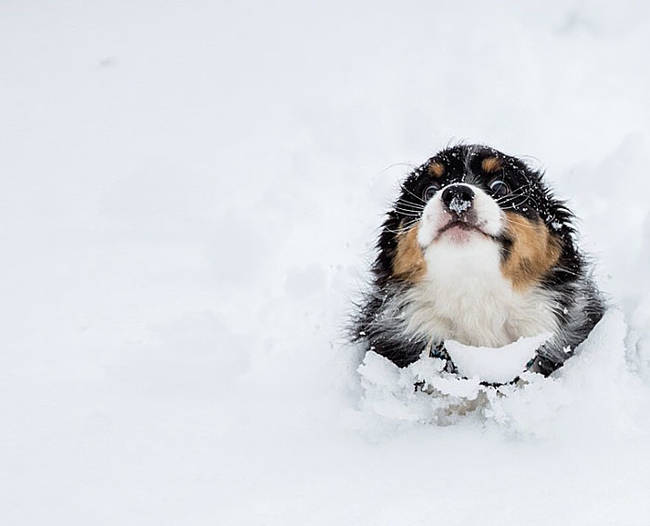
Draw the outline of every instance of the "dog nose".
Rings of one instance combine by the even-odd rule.
[[[469,186],[462,184],[454,184],[445,188],[441,196],[442,201],[449,210],[456,213],[459,216],[472,207],[472,202],[475,196],[474,192]]]

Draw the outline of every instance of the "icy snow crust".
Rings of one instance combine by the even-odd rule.
[[[639,2],[513,2],[401,2],[144,2],[0,2],[0,446],[0,522],[4,525],[353,525],[646,525],[650,523],[650,279],[650,188],[649,5]],[[595,332],[556,375],[497,390],[431,372],[435,365],[426,361],[401,371],[376,356],[345,346],[342,327],[364,282],[381,219],[408,170],[457,138],[490,144],[544,166],[556,190],[579,212],[582,243],[598,260],[598,278],[614,305]],[[420,378],[435,386],[437,397],[412,388]]]
[[[445,346],[460,375],[471,378],[475,377],[484,382],[493,383],[506,383],[511,381],[524,371],[527,365],[535,356],[538,349],[553,336],[550,332],[532,337],[522,338],[508,345],[498,348],[467,346],[453,340],[446,340]]]
[[[549,338],[548,334],[530,338],[523,338],[508,346],[496,349],[468,347],[457,342],[445,343],[462,376],[443,372],[444,360],[424,356],[406,368],[400,369],[388,360],[373,352],[368,352],[359,368],[363,386],[362,409],[391,422],[448,425],[469,418],[475,421],[497,423],[505,429],[518,433],[545,436],[552,430],[558,415],[566,405],[575,403],[577,393],[571,392],[577,388],[592,390],[591,396],[600,397],[597,384],[608,372],[625,373],[625,359],[622,351],[625,326],[621,313],[613,310],[607,314],[576,353],[576,357],[569,359],[563,368],[547,379],[536,373],[521,373],[536,349]],[[519,375],[519,382],[494,387],[480,382],[507,382]],[[638,385],[638,380],[631,376],[625,380],[632,385]],[[509,354],[508,359],[497,355],[504,352]],[[611,348],[620,348],[621,352],[611,352]],[[611,401],[599,400],[610,406]]]

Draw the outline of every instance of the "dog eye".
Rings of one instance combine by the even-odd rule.
[[[489,187],[492,193],[495,197],[500,198],[505,196],[510,193],[510,189],[508,185],[503,181],[499,179],[494,179],[489,183]]]
[[[427,201],[431,199],[434,195],[440,188],[440,184],[432,184],[426,188],[423,194],[423,197],[425,201]]]

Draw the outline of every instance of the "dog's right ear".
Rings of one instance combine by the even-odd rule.
[[[373,267],[373,271],[379,284],[384,285],[391,277],[393,273],[393,262],[397,248],[398,243],[397,236],[399,232],[400,224],[401,220],[398,214],[392,209],[388,214],[381,228],[381,232],[376,244],[377,255]]]

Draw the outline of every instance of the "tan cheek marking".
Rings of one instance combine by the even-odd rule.
[[[426,270],[426,265],[422,251],[417,241],[418,225],[399,235],[397,247],[393,261],[393,272],[396,277],[410,281],[414,283],[419,281],[424,277]]]
[[[542,221],[531,221],[512,212],[505,212],[508,223],[508,232],[513,242],[509,253],[502,263],[501,268],[503,275],[511,281],[515,289],[524,290],[539,282],[542,277],[557,263],[561,253],[561,246],[559,241],[550,234],[548,229]]]
[[[494,157],[488,157],[483,160],[481,164],[482,169],[487,173],[492,173],[498,171],[501,167],[501,162],[498,158]]]
[[[445,169],[444,165],[438,162],[432,162],[428,167],[428,172],[435,177],[441,177],[445,174]]]

